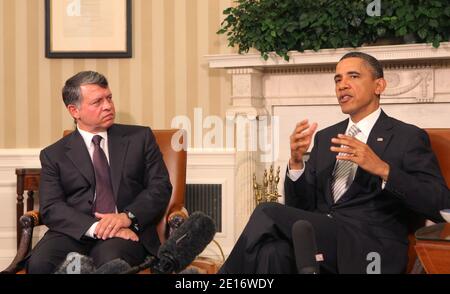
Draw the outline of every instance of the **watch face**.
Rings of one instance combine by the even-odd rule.
[[[135,217],[135,215],[129,211],[128,210],[128,214],[127,212],[129,218],[132,219],[136,218]]]

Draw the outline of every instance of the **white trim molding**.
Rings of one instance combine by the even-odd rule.
[[[376,46],[368,46],[356,48],[326,49],[319,50],[318,52],[308,50],[302,53],[295,51],[289,53],[290,60],[286,61],[282,58],[272,53],[268,60],[264,60],[259,53],[238,55],[240,54],[211,55],[207,55],[206,58],[208,60],[210,68],[232,68],[253,67],[257,68],[264,67],[294,66],[309,65],[324,65],[337,63],[342,56],[351,51],[362,51],[375,57],[381,61],[396,61],[415,60],[446,59],[450,59],[450,42],[442,42],[439,48],[434,48],[429,44],[412,44],[398,45]]]

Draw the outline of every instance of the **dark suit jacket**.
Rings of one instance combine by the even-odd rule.
[[[140,226],[139,238],[148,251],[155,254],[160,244],[156,231],[156,225],[163,215],[170,199],[172,189],[167,171],[153,134],[149,128],[145,127],[113,124],[108,130],[108,143],[110,164],[114,195],[118,212],[127,209],[135,214]],[[74,132],[41,151],[40,158],[42,167],[39,193],[40,201],[40,211],[43,222],[51,230],[65,234],[75,239],[81,239],[89,228],[96,220],[93,215],[92,210],[95,191],[95,179],[92,161],[82,137],[78,131]]]
[[[412,211],[434,221],[442,221],[439,210],[450,206],[450,197],[436,159],[431,149],[428,135],[421,129],[389,117],[383,111],[370,133],[367,143],[378,156],[390,165],[390,172],[386,187],[382,190],[382,179],[358,168],[353,183],[337,203],[333,203],[331,191],[332,172],[336,161],[336,153],[330,151],[331,139],[339,133],[344,133],[348,124],[348,119],[321,131],[316,134],[313,147],[303,175],[295,183],[286,176],[285,187],[286,205],[324,214],[331,214],[338,223],[338,241],[337,245],[338,261],[338,270],[342,273],[366,273],[367,266],[372,260],[365,259],[370,252],[378,252],[381,256],[381,273],[403,273],[407,263],[407,254],[408,214]]]

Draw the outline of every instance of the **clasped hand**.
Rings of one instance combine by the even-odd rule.
[[[97,225],[94,233],[97,238],[105,240],[111,238],[121,238],[127,240],[138,241],[139,239],[135,232],[128,228],[131,224],[131,221],[125,213],[113,214],[103,214],[95,212],[95,217],[100,220]]]

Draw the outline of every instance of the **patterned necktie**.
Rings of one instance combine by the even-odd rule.
[[[352,170],[355,164],[350,161],[338,160],[335,167],[333,174],[332,187],[333,198],[335,203],[340,199],[342,195],[346,192],[352,181]],[[346,135],[353,137],[357,135],[360,131],[356,125],[352,125]],[[339,155],[344,155],[346,154],[341,152]]]
[[[92,140],[94,145],[93,160],[93,164],[95,173],[96,187],[96,196],[94,208],[94,212],[107,213],[115,213],[115,202],[112,189],[112,185],[110,173],[110,168],[105,154],[103,150],[100,146],[100,143],[103,138],[99,135],[95,135]]]

